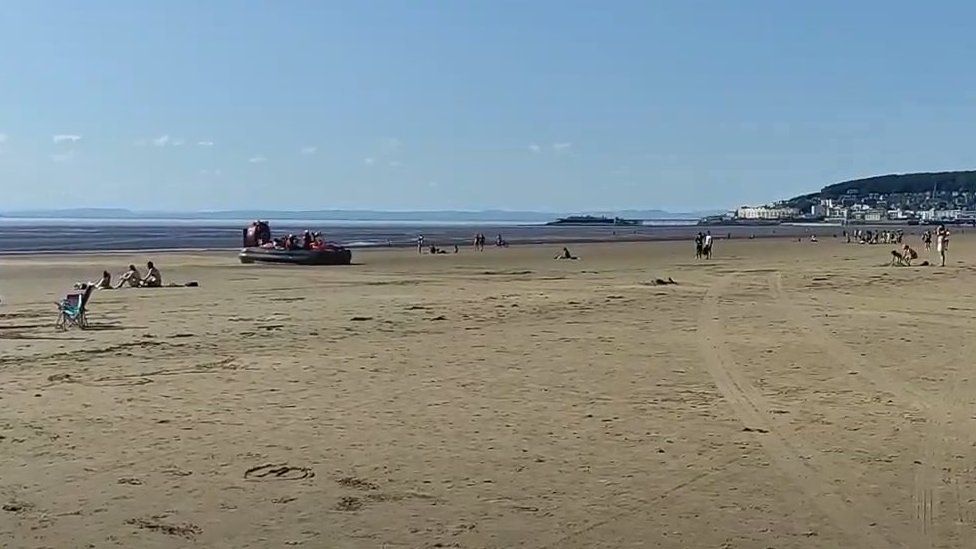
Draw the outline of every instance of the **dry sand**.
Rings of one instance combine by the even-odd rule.
[[[90,303],[90,331],[54,332],[55,300],[71,283],[146,257],[0,257],[0,545],[7,547],[757,547],[973,547],[976,526],[974,333],[976,240],[955,236],[949,268],[884,268],[890,246],[856,246],[826,237],[818,244],[781,240],[716,242],[716,260],[696,263],[689,243],[611,244],[572,247],[582,261],[552,261],[559,247],[523,247],[431,257],[408,250],[357,253],[358,265],[344,269],[240,266],[232,254],[153,256],[168,281],[198,280],[201,288],[99,291]],[[654,286],[652,279],[671,276],[679,286]]]

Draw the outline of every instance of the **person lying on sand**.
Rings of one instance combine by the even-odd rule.
[[[134,265],[129,265],[128,270],[120,276],[118,283],[114,287],[114,289],[118,289],[127,284],[131,287],[139,287],[142,280],[141,274]]]
[[[566,246],[559,255],[555,256],[554,259],[559,260],[578,260],[580,257],[573,256]]]
[[[677,281],[676,283],[670,276],[667,280],[664,280],[660,278],[655,279],[654,281],[654,285],[677,285]]]

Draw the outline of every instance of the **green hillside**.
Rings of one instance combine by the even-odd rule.
[[[885,175],[847,181],[830,185],[822,189],[819,194],[821,198],[836,198],[846,194],[848,190],[855,189],[862,195],[870,193],[888,194],[899,193],[923,193],[931,191],[936,187],[940,191],[963,191],[976,192],[976,171],[955,171],[953,172],[941,172]]]

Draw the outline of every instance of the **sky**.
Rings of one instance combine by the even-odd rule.
[[[111,207],[150,210],[294,209],[430,210],[434,209],[578,211],[633,208],[681,211],[728,208],[783,199],[843,180],[880,174],[976,168],[976,2],[873,1],[520,1],[194,1],[140,2],[15,0],[4,4],[0,25],[0,211],[42,208]]]

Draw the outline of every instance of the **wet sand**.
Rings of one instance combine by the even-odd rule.
[[[817,244],[786,239],[717,241],[714,261],[696,263],[686,242],[572,245],[581,261],[554,261],[555,245],[432,256],[405,250],[363,251],[349,268],[292,268],[237,265],[233,254],[0,257],[0,545],[7,547],[899,547],[973,547],[976,527],[974,338],[976,239],[954,237],[949,267],[885,268],[892,246],[860,246],[825,237]],[[91,331],[54,332],[54,300],[75,281],[153,258],[169,282],[199,281],[201,287],[97,292],[90,305]],[[657,287],[653,279],[669,277],[680,284]]]

